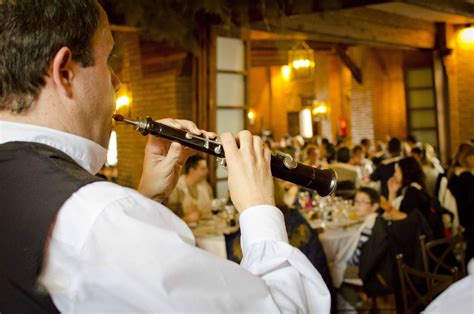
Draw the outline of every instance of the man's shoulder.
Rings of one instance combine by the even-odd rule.
[[[53,237],[60,241],[78,249],[83,245],[97,221],[105,217],[130,217],[140,217],[149,213],[154,213],[163,212],[158,209],[163,206],[132,189],[124,187],[114,183],[106,181],[100,181],[91,183],[82,187],[73,194],[62,206],[57,217],[56,225],[54,232]]]
[[[73,194],[70,199],[95,205],[93,207],[100,209],[109,206],[113,204],[131,200],[140,202],[145,201],[152,201],[147,198],[135,190],[109,181],[96,181],[82,187]]]

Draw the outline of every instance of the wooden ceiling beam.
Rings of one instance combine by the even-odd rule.
[[[442,12],[474,18],[474,3],[464,0],[402,0],[398,0],[395,2],[400,2],[414,5],[422,7],[428,9],[436,11]]]
[[[362,73],[361,69],[360,69],[345,51],[342,47],[336,45],[335,50],[338,55],[340,59],[348,68],[351,71],[352,75],[356,81],[360,84],[364,83],[363,82]]]
[[[282,34],[299,34],[300,38],[332,42],[354,44],[361,44],[386,47],[416,49],[433,49],[435,44],[435,27],[433,23],[418,20],[402,16],[371,9],[363,8],[357,8],[355,9],[298,15],[282,18],[279,24],[273,24],[273,31]],[[262,23],[254,23],[251,28],[265,32],[267,26]]]

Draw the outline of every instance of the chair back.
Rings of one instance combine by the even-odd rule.
[[[396,258],[399,272],[402,304],[403,310],[398,312],[409,313],[418,313],[426,308],[432,301],[436,297],[452,284],[455,280],[455,275],[445,275],[435,274],[425,271],[420,271],[413,268],[404,263],[402,254],[398,254]],[[435,284],[427,287],[423,282],[431,282]]]
[[[459,226],[457,234],[449,238],[438,239],[426,242],[425,235],[420,235],[420,243],[421,245],[424,270],[436,274],[454,274],[456,280],[467,275],[466,268],[464,261],[466,245],[463,235],[463,228]],[[427,284],[432,285],[432,282]]]

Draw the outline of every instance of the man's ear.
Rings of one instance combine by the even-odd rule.
[[[55,55],[52,61],[51,66],[52,78],[55,85],[59,93],[69,98],[72,96],[72,80],[74,75],[73,70],[72,51],[67,47],[61,47]]]

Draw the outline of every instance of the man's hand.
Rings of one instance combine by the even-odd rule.
[[[221,138],[225,153],[228,170],[228,180],[231,197],[236,209],[241,213],[248,208],[252,206],[265,204],[274,205],[274,188],[270,165],[271,153],[268,148],[264,148],[261,137],[253,136],[248,130],[239,132],[240,148],[238,148],[234,137],[229,133],[222,133]]]
[[[149,136],[147,144],[145,149],[145,153],[142,176],[137,190],[144,195],[155,200],[160,201],[168,197],[174,188],[179,177],[182,166],[188,157],[197,152],[176,142],[172,142],[155,136]],[[157,121],[172,127],[185,130],[195,134],[203,136],[207,135],[211,139],[217,137],[214,133],[201,130],[192,122],[187,120],[171,119],[163,119]]]

